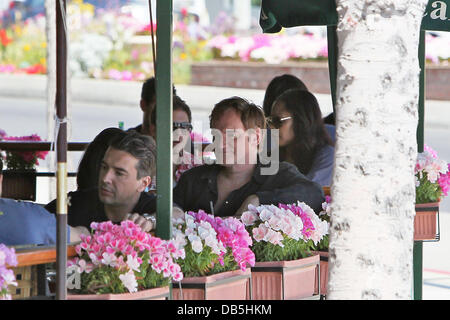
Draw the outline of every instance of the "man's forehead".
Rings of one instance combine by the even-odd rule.
[[[104,162],[111,166],[118,167],[125,169],[129,172],[129,168],[134,168],[135,170],[135,167],[138,161],[139,160],[129,153],[125,151],[116,149],[110,146],[107,150],[103,159]]]
[[[239,112],[231,108],[228,108],[230,109],[225,110],[219,118],[215,121],[212,129],[224,130],[229,129],[245,129],[244,125],[241,119],[241,116]]]

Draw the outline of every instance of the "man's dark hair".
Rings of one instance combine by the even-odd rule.
[[[0,176],[2,174],[3,166],[3,162],[0,156]]]
[[[216,104],[213,109],[210,116],[210,127],[214,128],[216,123],[226,110],[231,109],[235,110],[236,112],[240,114],[241,120],[245,128],[248,129],[257,127],[262,129],[266,128],[266,123],[263,110],[258,106],[244,99],[237,96],[225,99]]]
[[[147,79],[143,84],[141,92],[141,99],[148,103],[152,102],[156,97],[156,80],[154,77],[150,77],[152,78]],[[173,87],[173,96],[177,95],[176,94],[176,90],[174,85]]]
[[[263,109],[266,117],[270,116],[272,107],[274,102],[281,94],[290,89],[295,89],[308,90],[306,86],[300,79],[293,75],[289,74],[283,74],[272,79],[267,88],[265,94],[263,104]]]
[[[180,110],[185,111],[188,116],[189,122],[192,122],[192,118],[191,111],[189,107],[184,100],[183,100],[179,97],[175,95],[173,97],[173,111]],[[154,108],[151,115],[151,124],[156,125],[156,108]]]
[[[131,131],[126,132],[126,135],[121,135],[112,140],[110,144],[111,148],[129,153],[139,161],[136,168],[137,172],[137,178],[139,179],[145,176],[153,177],[155,172],[156,164],[156,145],[153,138],[149,136],[143,135],[133,130],[129,130]]]

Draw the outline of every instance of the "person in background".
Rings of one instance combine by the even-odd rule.
[[[143,214],[155,212],[155,195],[144,192],[151,182],[151,178],[154,174],[156,161],[155,157],[156,147],[154,141],[151,137],[143,135],[133,130],[122,135],[117,135],[111,142],[101,162],[97,187],[84,190],[79,190],[69,193],[68,219],[70,225],[80,225],[90,229],[91,222],[101,222],[110,220],[114,223],[119,223],[124,220],[128,219],[133,221],[145,231],[150,231],[154,226],[154,222],[145,218]],[[56,199],[45,206],[48,211],[55,213],[56,209]],[[100,202],[95,201],[98,197]]]
[[[154,77],[151,77],[144,82],[142,86],[140,103],[140,107],[143,113],[143,119],[141,124],[133,128],[128,129],[127,131],[134,130],[141,134],[150,136],[151,134],[150,130],[151,118],[152,113],[155,108],[156,104],[156,81]],[[176,90],[173,85],[173,96],[177,95],[176,94]]]
[[[193,152],[194,150],[191,138],[191,133],[193,128],[191,111],[188,105],[179,96],[173,96],[173,106],[172,110],[173,114],[173,162],[173,183],[175,187],[182,173],[194,167],[202,164],[202,159],[195,158]],[[157,120],[156,113],[156,108],[154,108],[151,117],[150,134],[156,141],[156,124]],[[156,188],[156,182],[153,178],[152,189]]]
[[[290,89],[299,89],[308,91],[307,86],[297,77],[293,75],[289,74],[284,74],[273,78],[269,84],[266,89],[264,98],[263,103],[263,108],[265,116],[268,117],[271,115],[271,111],[273,104],[277,97],[281,95],[284,92]]]
[[[8,246],[25,245],[54,245],[56,242],[56,217],[39,205],[35,203],[2,198],[3,163],[0,157],[0,242]],[[79,242],[81,234],[89,234],[88,230],[83,227],[73,227],[67,226],[67,242]]]
[[[268,122],[273,129],[279,129],[279,135],[280,160],[289,162],[295,165],[302,174],[323,186],[329,186],[331,182],[334,160],[334,143],[330,137],[324,125],[320,108],[317,100],[312,93],[304,90],[292,89],[285,92],[275,100]]]

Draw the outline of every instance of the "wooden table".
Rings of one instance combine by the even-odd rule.
[[[14,300],[15,299],[51,299],[52,295],[49,289],[50,283],[47,282],[47,273],[46,264],[52,263],[56,262],[56,246],[12,246],[15,250],[18,263],[15,267],[7,266],[14,271],[15,275],[20,275],[20,279],[16,279],[18,284],[17,288],[12,286],[10,288]],[[76,257],[75,244],[69,244],[67,248],[67,258]],[[19,288],[19,291],[13,291]]]

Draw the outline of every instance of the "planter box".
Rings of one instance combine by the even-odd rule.
[[[173,282],[172,296],[174,300],[246,300],[250,295],[251,291],[251,273],[249,268],[245,272],[238,270],[221,273],[203,277],[192,277],[184,278],[181,282],[181,288],[179,282]]]
[[[252,272],[252,291],[254,300],[287,300],[311,298],[319,298],[318,296],[314,296],[316,279],[319,276],[316,270],[320,270],[320,256],[316,254],[310,257],[291,261],[258,262],[251,268]]]
[[[437,228],[436,228],[439,209],[439,202],[433,202],[435,203],[415,204],[416,215],[414,219],[414,240],[439,240],[439,231],[437,234]]]
[[[320,278],[316,275],[315,290],[314,289],[315,294],[319,294],[319,290],[318,286],[319,280],[320,279],[320,294],[322,297],[326,296],[327,292],[328,274],[328,259],[329,255],[328,251],[316,251],[315,253],[319,254],[320,258]]]
[[[140,291],[134,293],[112,294],[86,294],[82,295],[74,294],[67,294],[67,300],[167,300],[169,296],[169,287],[165,285],[165,287],[149,289]]]
[[[26,200],[35,201],[36,197],[36,170],[3,170],[3,190],[2,197],[7,198],[19,200]]]
[[[265,90],[271,80],[275,77],[286,73],[295,75],[303,81],[311,92],[325,94],[330,94],[330,80],[327,62],[289,62],[272,65],[260,62],[246,62],[213,60],[213,61],[193,63],[191,67],[191,85],[227,87],[257,89]],[[450,83],[450,66],[426,66],[425,77],[425,91],[426,99],[437,100],[450,100],[450,90],[448,90],[448,83]]]

